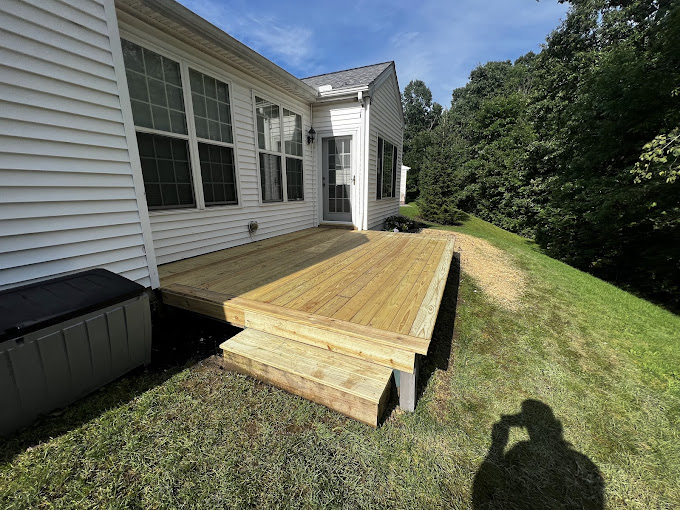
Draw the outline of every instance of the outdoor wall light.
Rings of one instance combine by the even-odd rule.
[[[313,127],[310,127],[310,130],[308,131],[307,138],[307,144],[310,144],[314,142],[315,140],[316,132]]]

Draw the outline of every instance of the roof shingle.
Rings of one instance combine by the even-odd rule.
[[[305,83],[313,87],[318,88],[324,85],[331,85],[334,90],[366,86],[370,86],[377,77],[394,62],[385,62],[382,63],[324,74],[300,79]]]

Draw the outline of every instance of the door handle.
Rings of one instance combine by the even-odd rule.
[[[356,183],[356,176],[353,176],[352,180],[352,184],[355,185]]]
[[[322,187],[325,187],[326,186],[325,181],[326,181],[326,177],[324,176],[322,176]]]

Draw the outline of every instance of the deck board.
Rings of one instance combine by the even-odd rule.
[[[425,344],[412,349],[408,347],[409,340],[400,348],[420,353],[427,351],[453,253],[452,240],[415,234],[367,231],[362,232],[324,228],[314,228],[164,265],[159,268],[163,295],[170,304],[229,321],[241,326],[245,326],[244,303],[256,303],[260,306],[275,306],[277,310],[331,320],[339,328],[362,327],[369,331],[397,334],[406,339],[424,338]]]

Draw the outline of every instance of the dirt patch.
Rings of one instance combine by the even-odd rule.
[[[422,233],[429,236],[455,237],[454,250],[460,253],[462,270],[473,278],[485,293],[500,305],[509,310],[516,311],[521,305],[521,297],[526,286],[526,277],[523,271],[514,266],[509,257],[501,250],[495,247],[485,240],[464,234],[432,229],[423,229]]]

